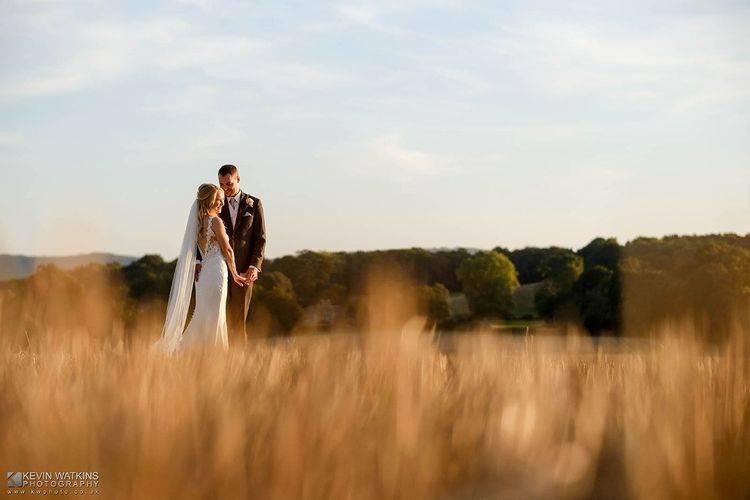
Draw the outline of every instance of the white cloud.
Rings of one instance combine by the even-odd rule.
[[[10,77],[4,77],[0,83],[0,96],[5,99],[48,94],[58,94],[90,88],[135,71],[162,68],[180,68],[205,62],[210,49],[218,49],[216,41],[208,47],[201,47],[201,40],[188,35],[188,27],[185,23],[168,21],[124,22],[101,21],[86,23],[61,14],[54,26],[36,26],[35,39],[41,46],[31,65],[20,68]],[[187,60],[188,49],[193,49],[196,58],[191,61]],[[225,49],[230,49],[235,40],[230,40]]]
[[[351,76],[339,70],[333,70],[295,61],[274,58],[270,55],[264,55],[253,60],[244,65],[225,64],[213,66],[206,71],[210,76],[223,79],[257,84],[269,91],[274,92],[289,90],[313,90],[332,87],[344,84],[353,80]]]
[[[176,4],[181,5],[185,5],[207,10],[210,9],[216,5],[216,2],[212,0],[174,0]]]
[[[213,86],[209,85],[204,85],[190,84],[175,91],[167,95],[160,95],[156,101],[146,104],[145,109],[157,113],[163,113],[181,115],[188,115],[208,113],[213,112],[216,108],[217,103],[221,96],[219,90]]]
[[[392,134],[385,136],[379,137],[371,141],[371,151],[375,158],[388,166],[402,171],[414,173],[432,173],[444,166],[444,162],[439,156],[415,149],[406,147],[402,143],[402,138],[398,135]]]
[[[0,145],[14,145],[22,143],[24,140],[24,136],[20,132],[12,131],[0,131]]]
[[[750,98],[750,59],[737,43],[750,35],[749,25],[739,23],[727,17],[710,16],[702,18],[668,20],[655,31],[625,29],[614,22],[589,23],[585,24],[560,21],[553,22],[528,19],[505,31],[491,43],[506,65],[535,87],[556,96],[592,96],[616,104],[667,107],[673,110],[708,103]]]
[[[218,158],[224,157],[228,151],[235,151],[241,145],[246,146],[248,142],[252,142],[246,131],[236,119],[220,116],[202,123],[198,132],[184,138],[176,138],[168,140],[158,136],[129,140],[123,159],[123,163],[137,165],[141,168],[146,168],[160,166],[184,168],[201,164],[212,165],[216,163]]]
[[[492,87],[492,83],[487,79],[479,76],[471,71],[464,70],[459,68],[434,67],[429,70],[437,77],[452,83],[457,86],[461,94],[470,96],[485,93]]]
[[[197,74],[228,81],[249,83],[274,92],[286,89],[312,89],[335,85],[348,79],[342,72],[319,67],[309,63],[283,57],[265,40],[244,35],[206,33],[201,25],[173,19],[158,19],[146,21],[104,20],[84,22],[67,13],[53,12],[41,17],[45,20],[28,18],[29,26],[15,26],[18,33],[28,28],[40,49],[31,59],[33,64],[25,64],[0,77],[0,100],[43,95],[60,94],[98,87],[124,76],[145,74],[149,72],[170,72],[191,70]],[[26,22],[26,17],[20,16],[21,22]]]
[[[381,8],[379,8],[373,4],[345,4],[338,7],[339,12],[344,19],[357,23],[368,25],[373,25],[381,13]]]
[[[489,160],[489,158],[467,157],[431,151],[409,145],[401,133],[388,133],[367,139],[333,147],[322,145],[318,147],[314,155],[320,163],[332,165],[355,176],[365,175],[384,176],[388,179],[395,178],[402,180],[416,180],[429,176],[458,174],[467,163],[473,166]]]
[[[359,0],[352,2],[344,2],[337,5],[334,9],[340,19],[346,22],[365,26],[369,28],[388,33],[416,33],[410,29],[398,28],[385,20],[385,18],[399,13],[421,9],[427,9],[432,10],[445,7],[457,7],[465,3],[460,0]]]

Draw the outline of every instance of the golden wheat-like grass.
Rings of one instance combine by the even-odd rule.
[[[410,325],[399,331],[257,340],[225,351],[199,351],[172,358],[148,351],[146,342],[123,345],[53,332],[23,348],[6,346],[0,370],[1,461],[6,470],[99,470],[102,498],[591,498],[745,498],[750,492],[750,362],[741,331],[728,344],[718,348],[667,335],[659,341],[593,343],[583,338],[509,338],[482,334],[436,337]]]

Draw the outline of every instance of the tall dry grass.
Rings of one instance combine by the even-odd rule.
[[[24,339],[0,333],[0,462],[6,471],[83,470],[100,472],[102,498],[411,498],[746,498],[750,493],[750,357],[748,329],[738,325],[728,343],[710,346],[694,339],[701,337],[690,323],[666,325],[652,340],[593,342],[582,336],[510,338],[477,333],[445,337],[422,331],[419,321],[406,321],[414,301],[398,293],[398,283],[380,282],[371,288],[366,331],[360,333],[253,340],[246,345],[232,345],[229,351],[195,351],[171,358],[146,348],[159,332],[159,323],[150,325],[151,338],[114,332],[109,338],[91,334],[85,327],[49,327],[49,320]]]
[[[7,470],[95,470],[100,472],[103,498],[627,498],[742,498],[750,493],[750,362],[742,331],[729,344],[712,350],[686,339],[598,345],[577,337],[510,339],[481,334],[439,339],[409,324],[401,331],[254,341],[225,352],[192,352],[173,359],[147,351],[145,344],[94,343],[82,335],[49,336],[25,349],[5,347],[0,372],[0,461]]]

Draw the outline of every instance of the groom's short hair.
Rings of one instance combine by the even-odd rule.
[[[230,164],[226,164],[226,165],[221,166],[218,172],[219,177],[220,176],[224,176],[236,174],[238,170],[236,166]]]

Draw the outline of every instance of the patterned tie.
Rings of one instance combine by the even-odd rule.
[[[230,217],[232,222],[232,226],[234,227],[236,219],[237,202],[236,198],[230,198],[230,203],[232,210],[230,213]]]

